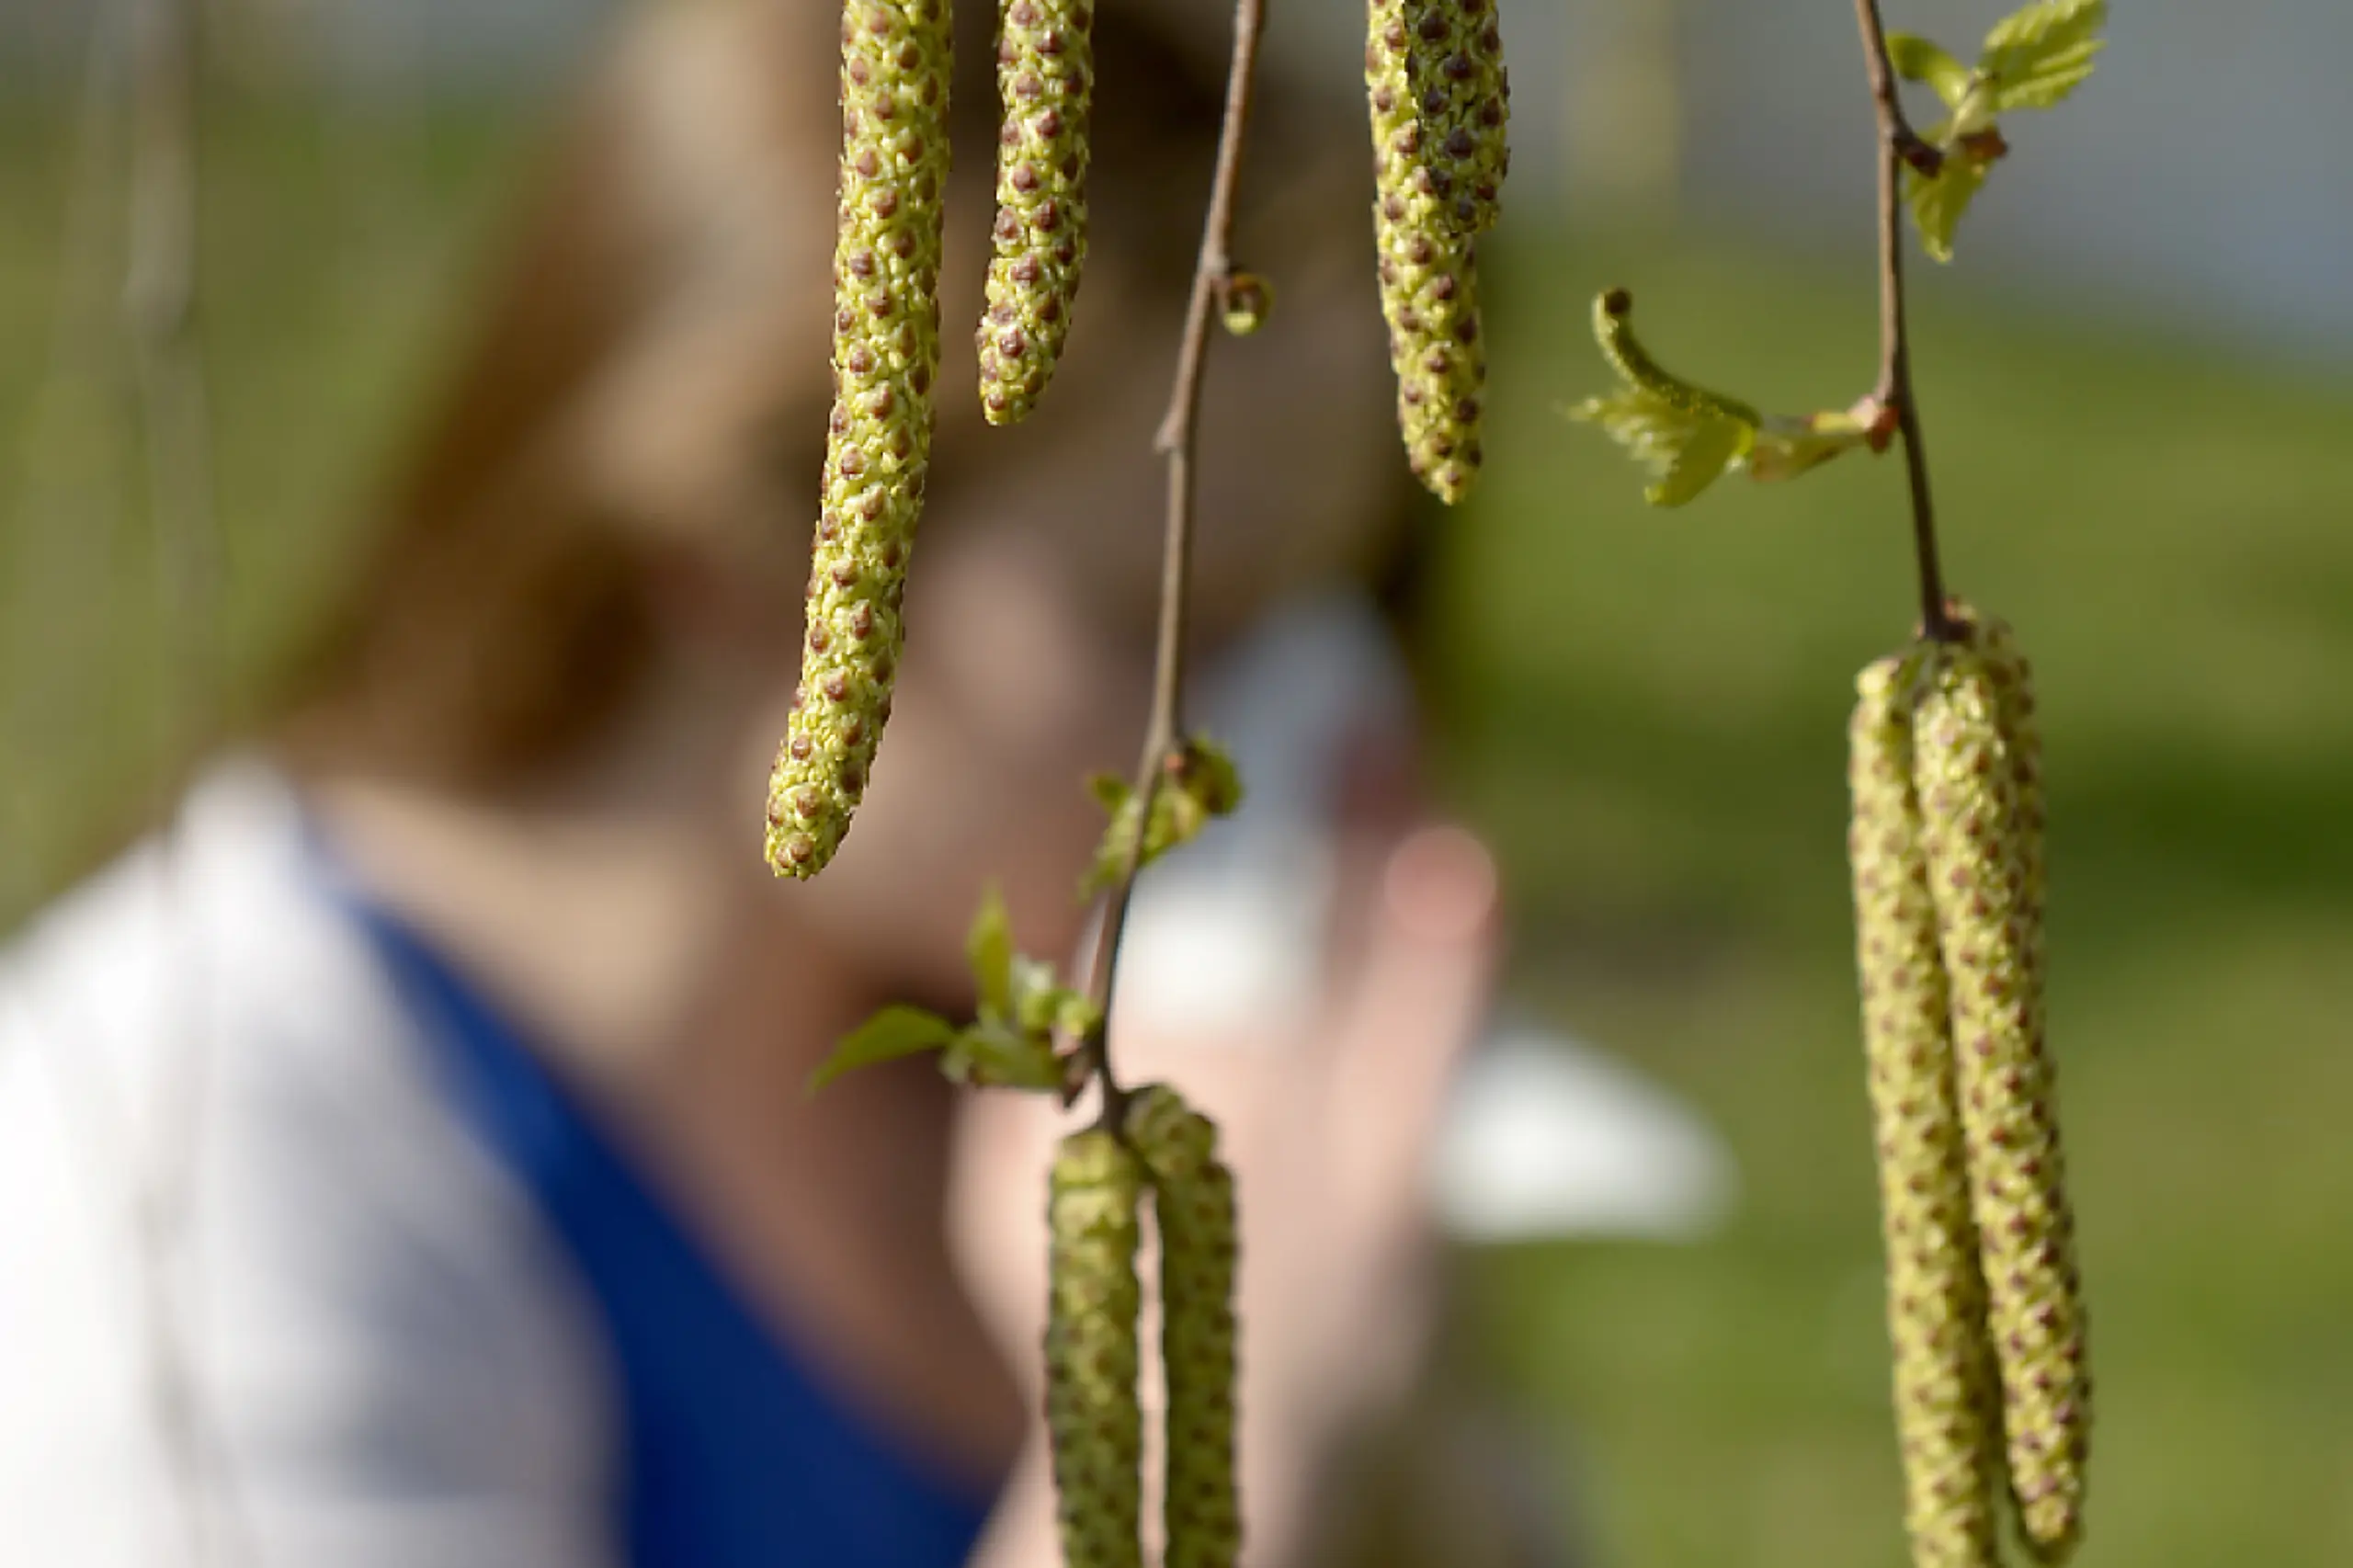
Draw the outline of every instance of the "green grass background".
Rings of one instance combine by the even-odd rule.
[[[1832,259],[1791,259],[1703,240],[1620,247],[1521,228],[1493,247],[1491,467],[1480,501],[1449,523],[1438,599],[1453,787],[1505,852],[1517,918],[1516,983],[1563,1024],[1627,1055],[1706,1108],[1741,1161],[1743,1208],[1722,1237],[1699,1245],[1530,1247],[1477,1259],[1471,1304],[1484,1352],[1559,1438],[1610,1563],[1634,1568],[1882,1568],[1902,1559],[1843,867],[1843,723],[1857,667],[1905,635],[1912,583],[1897,465],[1854,459],[1787,488],[1729,482],[1682,513],[1646,510],[1631,467],[1555,410],[1600,384],[1584,301],[1606,283],[1635,284],[1651,347],[1667,362],[1773,407],[1843,403],[1869,382],[1875,326],[1863,233]],[[2086,1568],[2353,1563],[2353,385],[2242,366],[1972,286],[1962,270],[1920,269],[1920,376],[1955,586],[2012,619],[2039,665],[2051,755],[2052,1017],[2093,1318],[2099,1417]],[[343,542],[335,526],[392,437],[444,297],[514,165],[510,112],[332,117],[286,110],[223,117],[211,146],[205,266],[230,585],[221,623],[232,670],[250,673],[282,645]],[[21,112],[0,130],[0,562],[3,904],[19,911],[130,812],[170,740],[162,681],[169,647],[120,378],[104,354],[107,288],[65,290],[71,122]],[[60,301],[96,317],[57,351]]]

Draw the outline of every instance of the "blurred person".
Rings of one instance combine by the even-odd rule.
[[[1094,244],[1071,353],[1033,424],[983,432],[962,324],[977,319],[994,102],[984,7],[965,7],[938,436],[892,727],[855,832],[816,883],[776,884],[757,853],[760,801],[798,669],[801,586],[824,423],[835,115],[834,16],[817,4],[673,0],[634,17],[564,125],[327,630],[256,732],[205,766],[169,825],[42,914],[0,960],[0,1531],[28,1562],[524,1568],[617,1565],[1046,1563],[1053,1548],[1035,1442],[1038,1177],[995,1107],[969,1105],[921,1062],[858,1073],[810,1100],[802,1084],[836,1038],[888,1000],[968,1006],[961,936],[984,881],[1002,882],[1025,949],[1058,953],[1078,935],[1073,885],[1102,825],[1079,779],[1130,758],[1146,699],[1162,473],[1152,456],[1217,123],[1222,19],[1216,7],[1117,8],[1099,17]],[[1481,1022],[1495,943],[1493,869],[1475,842],[1424,822],[1401,730],[1357,735],[1326,952],[1300,1012],[1216,1030],[1121,1018],[1122,1060],[1181,1081],[1225,1120],[1245,1196],[1246,1494],[1252,1561],[1278,1568],[1308,1550],[1328,1449],[1409,1378],[1425,1333],[1433,1232],[1418,1178],[1447,1073]],[[1408,503],[1365,245],[1361,111],[1275,82],[1263,97],[1240,241],[1285,290],[1278,330],[1218,350],[1205,419],[1199,629],[1211,649],[1270,602],[1375,560]]]

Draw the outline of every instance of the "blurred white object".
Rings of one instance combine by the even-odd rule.
[[[1369,724],[1409,722],[1411,688],[1397,649],[1373,607],[1353,595],[1305,601],[1277,613],[1200,684],[1200,727],[1232,752],[1244,779],[1244,806],[1141,882],[1123,946],[1118,1007],[1151,1016],[1156,1027],[1197,1029],[1207,1039],[1278,1035],[1283,1018],[1306,1016],[1317,983],[1333,886],[1332,809],[1347,738]],[[1727,1216],[1737,1187],[1730,1153],[1696,1111],[1625,1064],[1529,1021],[1501,1022],[1471,1053],[1457,1081],[1430,1173],[1433,1199],[1449,1235],[1482,1243],[1596,1236],[1693,1239]]]
[[[1702,1235],[1727,1217],[1736,1193],[1733,1163],[1720,1140],[1689,1107],[1634,1071],[1597,1051],[1529,1024],[1499,1027],[1473,1053],[1458,1081],[1433,1169],[1438,1206],[1449,1233],[1465,1241],[1494,1242],[1563,1236],[1609,1236],[1687,1240]]]
[[[594,1568],[611,1563],[610,1485],[621,1398],[584,1286],[529,1195],[453,1114],[438,1059],[359,927],[331,894],[291,790],[273,770],[239,761],[199,780],[168,839],[150,838],[53,906],[0,951],[0,1515],[6,1562],[68,1568]]]

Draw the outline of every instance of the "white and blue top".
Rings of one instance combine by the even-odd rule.
[[[879,1429],[767,1323],[585,1102],[429,946],[335,874],[282,778],[247,763],[219,771],[192,793],[173,835],[142,845],[52,909],[0,957],[0,1534],[13,1561],[100,1568],[293,1564],[304,1568],[952,1568],[976,1543],[993,1499],[928,1469]]]

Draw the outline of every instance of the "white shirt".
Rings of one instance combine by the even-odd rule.
[[[612,1562],[613,1383],[580,1286],[529,1199],[460,1124],[364,933],[333,900],[290,790],[269,769],[246,762],[222,768],[193,791],[171,834],[143,844],[49,911],[0,956],[0,1535],[9,1561],[56,1568],[595,1568]]]

